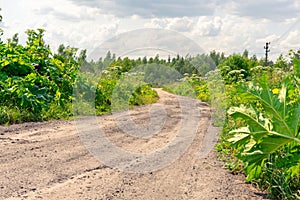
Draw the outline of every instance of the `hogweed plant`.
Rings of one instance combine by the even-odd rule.
[[[300,75],[299,63],[295,62],[294,73],[285,78],[280,89],[271,90],[267,83],[267,76],[264,77],[258,86],[248,85],[239,87],[239,95],[249,103],[236,107],[232,107],[228,110],[228,114],[236,121],[241,121],[244,126],[237,127],[229,133],[233,136],[228,140],[237,151],[237,158],[244,162],[244,168],[247,175],[247,181],[258,181],[271,192],[271,195],[281,199],[290,199],[299,198],[300,188],[299,189],[300,165],[300,98],[299,87],[300,83],[299,79]]]

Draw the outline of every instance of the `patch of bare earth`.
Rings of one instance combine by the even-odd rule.
[[[83,144],[77,132],[74,122],[66,121],[58,121],[38,123],[28,123],[4,127],[0,125],[0,199],[51,199],[55,200],[62,199],[263,199],[264,195],[248,184],[244,184],[244,176],[232,175],[229,171],[223,168],[223,163],[216,158],[216,152],[210,152],[206,158],[201,158],[199,153],[203,139],[210,122],[210,110],[208,106],[199,102],[199,107],[201,114],[198,131],[192,143],[182,156],[169,165],[157,171],[144,173],[127,173],[110,168],[90,154]],[[148,138],[138,138],[123,133],[117,125],[112,115],[105,115],[97,118],[107,137],[118,146],[132,152],[147,153],[167,145],[176,135],[177,130],[183,125],[180,121],[181,112],[176,95],[170,94],[157,88],[160,98],[158,104],[163,105],[167,113],[168,118],[160,132]],[[141,125],[149,123],[149,110],[151,105],[133,108],[130,112],[133,119],[136,123]]]

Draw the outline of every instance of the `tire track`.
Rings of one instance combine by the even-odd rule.
[[[198,101],[199,110],[192,112],[191,119],[200,113],[201,117],[196,135],[186,152],[167,166],[154,172],[136,173],[126,173],[109,167],[92,156],[83,144],[81,139],[76,131],[76,127],[73,122],[58,121],[43,123],[30,123],[5,127],[0,127],[0,199],[47,199],[51,200],[64,199],[197,199],[263,199],[263,194],[243,182],[244,176],[235,176],[222,168],[223,163],[217,160],[215,151],[210,152],[207,157],[201,158],[199,153],[202,143],[210,122],[210,108],[205,104]],[[167,145],[174,139],[182,126],[188,126],[181,123],[182,111],[178,102],[177,96],[157,89],[160,97],[158,104],[163,105],[167,114],[167,118],[161,131],[148,138],[140,138],[129,135],[118,127],[112,115],[104,115],[97,118],[98,122],[105,132],[105,137],[120,147],[130,152],[147,153],[160,149]],[[133,121],[140,125],[149,125],[151,104],[132,109],[130,115]],[[88,121],[85,125],[87,130],[93,130]]]

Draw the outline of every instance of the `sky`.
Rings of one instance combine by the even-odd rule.
[[[258,58],[264,56],[264,46],[266,42],[270,42],[270,56],[274,61],[281,52],[285,56],[290,49],[300,50],[300,0],[253,0],[249,1],[243,0],[164,0],[48,0],[0,0],[1,14],[3,18],[0,28],[4,30],[3,40],[12,37],[15,33],[19,33],[21,43],[26,40],[25,30],[41,28],[45,29],[45,40],[54,50],[61,44],[68,45],[82,49],[87,49],[88,53],[99,47],[104,42],[114,37],[131,31],[148,28],[154,28],[173,31],[183,35],[196,43],[206,52],[214,50],[223,52],[227,55],[234,53],[242,53],[246,48],[250,55],[256,54]]]

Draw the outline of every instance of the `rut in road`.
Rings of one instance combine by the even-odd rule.
[[[28,123],[6,127],[0,127],[0,199],[115,199],[263,199],[263,195],[250,185],[244,183],[244,177],[230,174],[227,170],[222,168],[223,162],[216,160],[216,151],[211,151],[206,157],[202,158],[200,152],[205,134],[210,125],[210,109],[206,104],[196,101],[198,107],[194,114],[199,113],[198,127],[192,140],[185,152],[178,158],[173,160],[167,165],[155,171],[149,171],[142,173],[128,173],[109,165],[115,162],[103,162],[94,157],[84,144],[84,138],[78,132],[79,128],[74,121],[59,121],[39,123]],[[182,124],[182,107],[176,95],[168,93],[160,89],[156,89],[160,97],[156,105],[164,108],[167,116],[163,125],[159,132],[148,137],[136,137],[126,133],[117,123],[114,115],[105,115],[95,118],[105,134],[105,137],[119,148],[138,154],[149,154],[167,146],[176,138],[179,130],[186,124]],[[153,104],[130,109],[130,117],[137,125],[144,126],[151,124],[150,114]],[[147,170],[148,164],[135,164],[131,165],[123,164],[124,170],[129,169],[133,170],[143,166]],[[164,162],[161,156],[153,166]],[[92,123],[87,120],[86,130],[90,129]],[[116,156],[113,161],[123,163],[118,161],[121,157]]]

